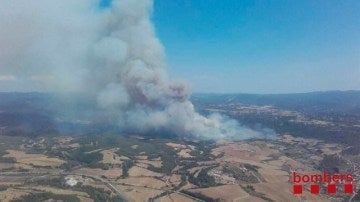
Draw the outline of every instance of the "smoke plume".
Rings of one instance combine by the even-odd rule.
[[[193,136],[206,139],[262,137],[262,133],[241,126],[235,121],[216,114],[205,117],[195,112],[193,104],[189,100],[190,93],[186,84],[168,79],[166,72],[164,49],[156,35],[152,24],[150,20],[153,2],[149,0],[114,0],[108,8],[100,8],[98,0],[63,0],[59,1],[41,0],[32,1],[24,0],[2,0],[0,7],[0,75],[7,75],[26,85],[38,90],[58,92],[62,94],[69,92],[76,92],[80,94],[85,94],[96,101],[102,116],[107,116],[107,120],[114,121],[121,130],[142,133],[153,131],[167,131],[182,136]]]

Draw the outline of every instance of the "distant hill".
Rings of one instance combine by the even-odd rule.
[[[86,125],[77,120],[84,117],[87,113],[93,109],[93,103],[84,99],[75,103],[73,98],[77,95],[70,95],[67,97],[60,97],[53,94],[45,93],[20,93],[14,92],[8,93],[0,93],[0,135],[18,135],[35,136],[47,134],[61,134],[83,132],[88,131]]]
[[[360,91],[328,91],[324,92],[297,93],[293,94],[200,94],[202,93],[193,94],[191,98],[195,105],[200,104],[239,102],[244,104],[267,105],[271,105],[280,108],[299,111],[306,113],[310,112],[312,113],[316,112],[327,113],[345,113],[359,115],[360,113]]]
[[[351,145],[358,145],[360,136],[360,91],[330,91],[328,92],[320,92],[289,94],[270,94],[266,95],[252,94],[194,94],[191,99],[199,112],[207,114],[218,111],[236,120],[245,125],[252,127],[258,127],[258,125],[273,129],[279,134],[290,134],[301,137],[322,139],[330,142],[343,143]]]
[[[269,94],[265,95],[257,94],[194,94],[191,98],[197,110],[201,113],[208,113],[204,109],[210,106],[224,106],[226,114],[246,125],[253,125],[260,124],[267,127],[272,128],[281,133],[291,132],[308,137],[314,136],[327,139],[345,139],[342,137],[347,137],[346,142],[351,142],[354,135],[358,135],[360,124],[360,91],[331,91],[327,92],[320,92],[289,94]],[[96,133],[107,131],[116,130],[116,126],[106,125],[106,120],[96,116],[93,111],[96,106],[96,101],[84,98],[75,100],[74,97],[82,97],[78,95],[68,95],[68,97],[62,97],[46,93],[17,93],[0,93],[0,135],[29,135],[34,136],[46,134],[69,134],[89,132]],[[310,128],[306,126],[291,122],[290,118],[261,114],[231,115],[232,109],[227,107],[234,103],[258,106],[270,105],[280,110],[289,110],[299,112],[303,114],[308,118],[333,122],[337,124],[331,128],[327,127],[322,127]],[[83,121],[94,115],[100,122],[89,124]]]

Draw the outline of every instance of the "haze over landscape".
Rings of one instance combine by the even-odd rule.
[[[360,201],[360,64],[360,2],[352,0],[339,1],[327,0],[314,1],[208,0],[204,1],[158,0],[66,0],[59,1],[38,0],[3,0],[0,4],[0,202],[62,201],[76,202],[131,201],[182,202],[205,201],[271,202],[280,201]],[[330,183],[316,180],[298,182],[291,177],[299,175],[330,175]],[[329,193],[330,187],[335,186],[335,193]],[[314,183],[320,185],[314,192]]]
[[[120,130],[124,132],[146,133],[155,132],[168,132],[183,136],[192,135],[200,138],[211,139],[231,138],[242,139],[252,137],[263,137],[263,132],[250,129],[242,126],[234,120],[229,119],[219,114],[212,114],[206,117],[196,113],[192,104],[189,100],[190,93],[186,84],[182,82],[169,79],[166,70],[163,47],[156,36],[150,17],[152,10],[152,1],[146,0],[137,2],[129,0],[110,2],[109,6],[99,6],[99,2],[85,0],[81,2],[64,1],[54,4],[47,1],[40,1],[36,3],[25,1],[16,3],[7,1],[2,6],[3,24],[9,28],[2,30],[1,37],[3,46],[0,57],[2,74],[1,78],[3,82],[22,88],[31,88],[53,92],[69,98],[69,93],[76,93],[75,103],[82,99],[96,100],[99,108],[92,113],[92,120],[101,118],[117,124]],[[67,111],[69,107],[65,107],[56,110]],[[67,12],[64,18],[64,12],[58,8],[62,8]],[[22,86],[22,81],[27,84]]]

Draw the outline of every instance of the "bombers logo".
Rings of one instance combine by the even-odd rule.
[[[292,173],[293,189],[293,193],[296,194],[302,194],[303,190],[303,185],[309,183],[310,183],[310,192],[313,194],[319,194],[320,192],[320,184],[325,184],[327,187],[327,193],[330,194],[335,194],[337,191],[338,186],[336,185],[342,184],[339,186],[343,187],[343,192],[347,194],[353,194],[354,192],[354,188],[353,183],[354,179],[352,174],[330,174],[323,172],[325,173],[319,174],[301,174],[294,172]]]

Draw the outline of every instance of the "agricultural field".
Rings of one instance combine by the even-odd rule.
[[[304,172],[320,172],[330,155],[339,155],[347,161],[356,161],[356,155],[343,154],[346,148],[341,145],[331,144],[320,141],[286,135],[269,140],[226,141],[218,142],[192,142],[187,140],[165,139],[160,138],[152,139],[135,136],[107,135],[82,136],[60,137],[47,136],[34,138],[4,137],[0,136],[2,146],[0,161],[0,191],[1,201],[15,201],[45,199],[60,199],[70,201],[193,201],[291,201],[301,200],[318,201],[342,200],[349,196],[338,194],[330,198],[326,194],[312,195],[307,189],[302,196],[292,195],[291,171],[300,170]],[[347,169],[341,166],[337,169]]]

